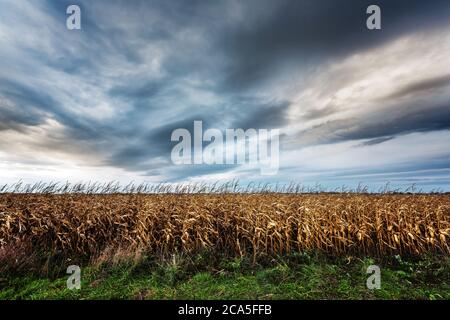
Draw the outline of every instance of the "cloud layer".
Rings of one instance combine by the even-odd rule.
[[[366,28],[366,8],[372,1],[295,0],[205,1],[78,1],[82,14],[82,30],[70,31],[66,29],[66,9],[73,1],[21,1],[3,0],[0,5],[0,176],[5,183],[15,181],[56,180],[185,181],[239,178],[245,181],[300,181],[334,186],[362,182],[375,185],[389,181],[402,185],[416,183],[429,188],[448,188],[450,184],[450,151],[446,142],[450,140],[450,4],[446,1],[377,1],[382,10],[382,30],[371,31]],[[259,170],[248,166],[174,166],[170,159],[172,130],[179,128],[192,129],[194,120],[202,120],[205,128],[281,129],[280,171],[273,177],[260,176]]]

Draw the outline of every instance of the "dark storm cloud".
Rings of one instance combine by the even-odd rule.
[[[16,110],[8,108],[3,105],[0,99],[0,131],[7,130],[12,130],[20,132],[26,131],[27,126],[35,126],[41,123],[39,118],[40,118],[39,114],[32,112],[27,113],[19,112]]]
[[[12,130],[16,131],[21,132],[25,131],[27,127],[32,126],[38,125],[42,123],[42,116],[35,110],[29,110],[25,113],[9,105],[9,102],[3,101],[0,98],[0,131],[7,130]]]
[[[248,128],[261,129],[266,129],[279,128],[285,126],[288,121],[287,116],[287,112],[291,102],[286,101],[278,102],[271,102],[266,104],[263,102],[258,102],[257,101],[250,103],[245,103],[243,107],[247,106],[252,106],[249,111],[244,109],[240,111],[245,117],[240,117],[233,123],[233,127],[235,128],[250,129]]]
[[[374,2],[369,0],[339,1],[332,0],[308,1],[285,0],[273,5],[273,1],[256,1],[247,7],[250,22],[243,26],[239,25],[233,30],[225,35],[222,47],[232,58],[232,66],[225,84],[233,90],[252,87],[277,74],[277,69],[284,64],[311,65],[327,59],[334,59],[340,56],[379,45],[414,29],[425,28],[448,23],[448,16],[450,12],[450,1],[439,0],[431,4],[420,0],[377,1],[376,4],[382,8],[382,32],[371,32],[366,27],[366,8]],[[263,15],[263,19],[251,19],[251,13],[256,17]]]
[[[193,131],[194,121],[198,120],[203,122],[203,131],[209,128],[211,123],[214,123],[215,119],[214,116],[208,117],[197,115],[185,119],[172,122],[156,128],[147,132],[141,133],[131,138],[127,138],[128,143],[124,143],[119,146],[111,157],[107,161],[108,164],[121,167],[125,167],[128,169],[138,171],[149,169],[149,167],[154,168],[154,165],[163,167],[171,165],[170,157],[172,148],[178,141],[171,142],[171,136],[173,131],[180,128],[187,129],[191,134],[191,139],[193,139]]]
[[[390,100],[400,98],[411,95],[415,95],[422,94],[428,92],[432,92],[436,90],[450,86],[450,75],[446,75],[444,76],[436,77],[419,81],[405,86],[401,88],[396,92],[388,96],[383,98],[383,100]]]
[[[5,110],[2,115],[4,119],[8,119],[8,114],[13,117],[8,120],[15,120],[16,122],[23,120],[25,124],[37,124],[42,123],[43,118],[42,113],[46,111],[51,111],[55,109],[55,100],[49,95],[47,93],[41,92],[22,83],[0,78],[0,90],[1,94],[5,99],[4,104],[6,103],[6,99],[10,101],[17,108],[12,112],[8,112]],[[31,115],[35,118],[33,122],[29,120],[27,114]],[[20,112],[23,116],[18,116]],[[21,109],[17,109],[18,106]]]
[[[116,97],[138,101],[145,99],[151,98],[158,94],[161,90],[167,86],[166,82],[162,80],[146,80],[143,84],[138,81],[132,84],[122,84],[117,86],[110,89],[109,93],[112,97]]]
[[[362,146],[369,146],[383,143],[384,142],[394,139],[394,137],[390,136],[392,137],[384,137],[372,139],[363,143],[362,142]]]
[[[44,123],[47,119],[52,118],[58,121],[65,126],[70,132],[72,137],[76,137],[84,139],[89,138],[94,139],[98,137],[97,133],[102,131],[98,123],[90,119],[84,119],[65,109],[50,95],[35,88],[30,87],[24,84],[3,79],[0,79],[0,89],[3,95],[12,102],[16,109],[12,111],[5,110],[2,114],[2,120],[14,122],[26,125],[35,126]],[[30,117],[34,118],[31,121]]]
[[[383,118],[376,118],[370,115],[363,118],[351,118],[328,121],[301,132],[290,142],[299,145],[308,145],[318,143],[329,143],[346,141],[350,140],[373,139],[372,142],[379,143],[386,141],[397,135],[415,132],[426,132],[438,130],[450,130],[450,109],[449,105],[432,106],[434,107],[409,109],[405,108],[398,111],[387,111],[383,114]],[[374,144],[369,141],[369,145]]]
[[[0,97],[4,97],[0,101],[0,130],[13,130],[21,132],[25,131],[29,127],[37,126],[45,123],[50,114],[62,121],[69,124],[69,127],[73,125],[69,119],[68,115],[57,108],[57,102],[48,94],[21,83],[4,79],[0,79]]]

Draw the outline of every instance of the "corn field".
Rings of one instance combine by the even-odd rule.
[[[404,194],[373,195],[369,194],[276,194],[270,193],[248,194],[25,194],[0,194],[0,248],[25,242],[41,252],[62,253],[68,257],[81,255],[94,256],[109,248],[143,249],[152,254],[169,254],[177,252],[194,252],[206,249],[233,255],[251,255],[255,259],[261,255],[281,254],[296,251],[318,250],[335,255],[360,254],[382,255],[392,253],[419,255],[431,251],[450,255],[450,195]]]

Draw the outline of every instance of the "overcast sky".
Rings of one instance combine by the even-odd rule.
[[[397,0],[381,1],[318,0],[134,1],[100,0],[90,1],[0,0],[0,183],[44,181],[117,180],[124,182],[168,182],[234,179],[252,181],[320,183],[327,187],[363,182],[373,187],[388,182],[402,186],[414,183],[428,190],[435,188],[450,189],[450,1]],[[174,143],[169,140],[175,128],[192,128],[194,120],[202,120],[205,128],[280,129],[280,169],[275,176],[261,176],[259,169],[247,166],[173,165],[170,156]],[[66,30],[66,7],[77,3],[81,8],[82,30]],[[366,7],[375,3],[381,7],[382,30],[366,29]]]

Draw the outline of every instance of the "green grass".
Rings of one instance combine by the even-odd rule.
[[[82,285],[80,290],[70,290],[65,287],[68,275],[58,274],[47,277],[40,275],[26,276],[10,275],[0,280],[0,299],[450,299],[450,267],[448,258],[434,256],[412,261],[406,261],[397,256],[382,262],[369,258],[362,259],[354,258],[333,258],[317,255],[297,254],[269,259],[259,264],[254,264],[248,259],[227,258],[213,259],[206,254],[193,256],[180,256],[164,261],[157,261],[149,257],[145,258],[138,263],[124,262],[114,265],[107,263],[97,267],[87,266],[82,268]],[[377,290],[366,289],[367,267],[372,264],[381,266],[381,289]]]

